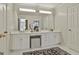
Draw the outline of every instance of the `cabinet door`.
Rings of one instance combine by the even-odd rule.
[[[0,38],[0,52],[4,53],[8,52],[6,50],[7,45],[7,41],[5,37],[3,38],[4,37]]]
[[[25,34],[26,35],[23,35],[22,39],[23,37],[22,45],[22,49],[29,49],[30,48],[29,43],[30,45],[29,40],[29,35]]]
[[[54,33],[51,32],[47,33],[46,37],[47,35],[47,41],[48,45],[52,45],[56,43],[55,39],[56,41],[55,34],[55,33]]]
[[[58,33],[49,32],[48,34],[47,32],[47,39],[48,45],[52,45],[51,46],[55,44],[58,44],[60,41],[60,34]]]
[[[12,35],[11,38],[11,44],[10,42],[11,46],[11,49],[28,49],[29,47],[29,37],[26,35]]]
[[[48,46],[48,47],[53,45],[56,44],[60,43],[60,34],[59,33],[47,32],[49,33],[44,33],[42,36],[42,45],[43,47]]]
[[[42,47],[44,47],[48,46],[47,38],[47,34],[45,33],[43,33],[41,37],[42,43]]]

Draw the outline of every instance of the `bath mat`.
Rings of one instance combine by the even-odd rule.
[[[54,47],[54,48],[45,49],[32,51],[28,52],[23,52],[23,55],[71,55],[69,53],[65,51],[58,47]]]

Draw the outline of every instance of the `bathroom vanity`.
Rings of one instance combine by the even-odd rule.
[[[61,38],[60,38],[61,33],[60,32],[52,32],[52,31],[39,31],[39,32],[30,32],[28,31],[28,32],[12,32],[10,33],[10,38],[12,39],[10,40],[10,50],[28,50],[28,49],[35,49],[35,47],[33,47],[31,48],[31,44],[33,45],[34,44],[34,45],[37,45],[37,47],[36,48],[44,48],[44,47],[50,47],[53,45],[60,43],[60,40]],[[34,40],[33,42],[32,40]],[[37,42],[39,42],[37,43]],[[33,38],[33,39],[32,38]],[[36,40],[35,40],[36,39]],[[32,42],[31,41],[32,41]],[[39,45],[40,44],[40,45]]]

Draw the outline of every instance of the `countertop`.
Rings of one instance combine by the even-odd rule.
[[[9,33],[11,34],[38,34],[45,33],[49,32],[47,33],[51,32],[55,33],[59,33],[61,32],[57,32],[45,30],[42,30],[37,32],[33,31],[35,32],[27,31],[21,32],[19,31],[15,31]]]

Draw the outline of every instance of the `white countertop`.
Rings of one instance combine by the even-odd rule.
[[[9,33],[12,34],[33,34],[36,33],[34,34],[46,33],[44,32],[48,33],[47,32],[59,33],[59,32],[50,31],[46,30],[42,30],[37,32],[33,31],[35,32],[27,31],[22,32],[18,31],[14,31]]]

